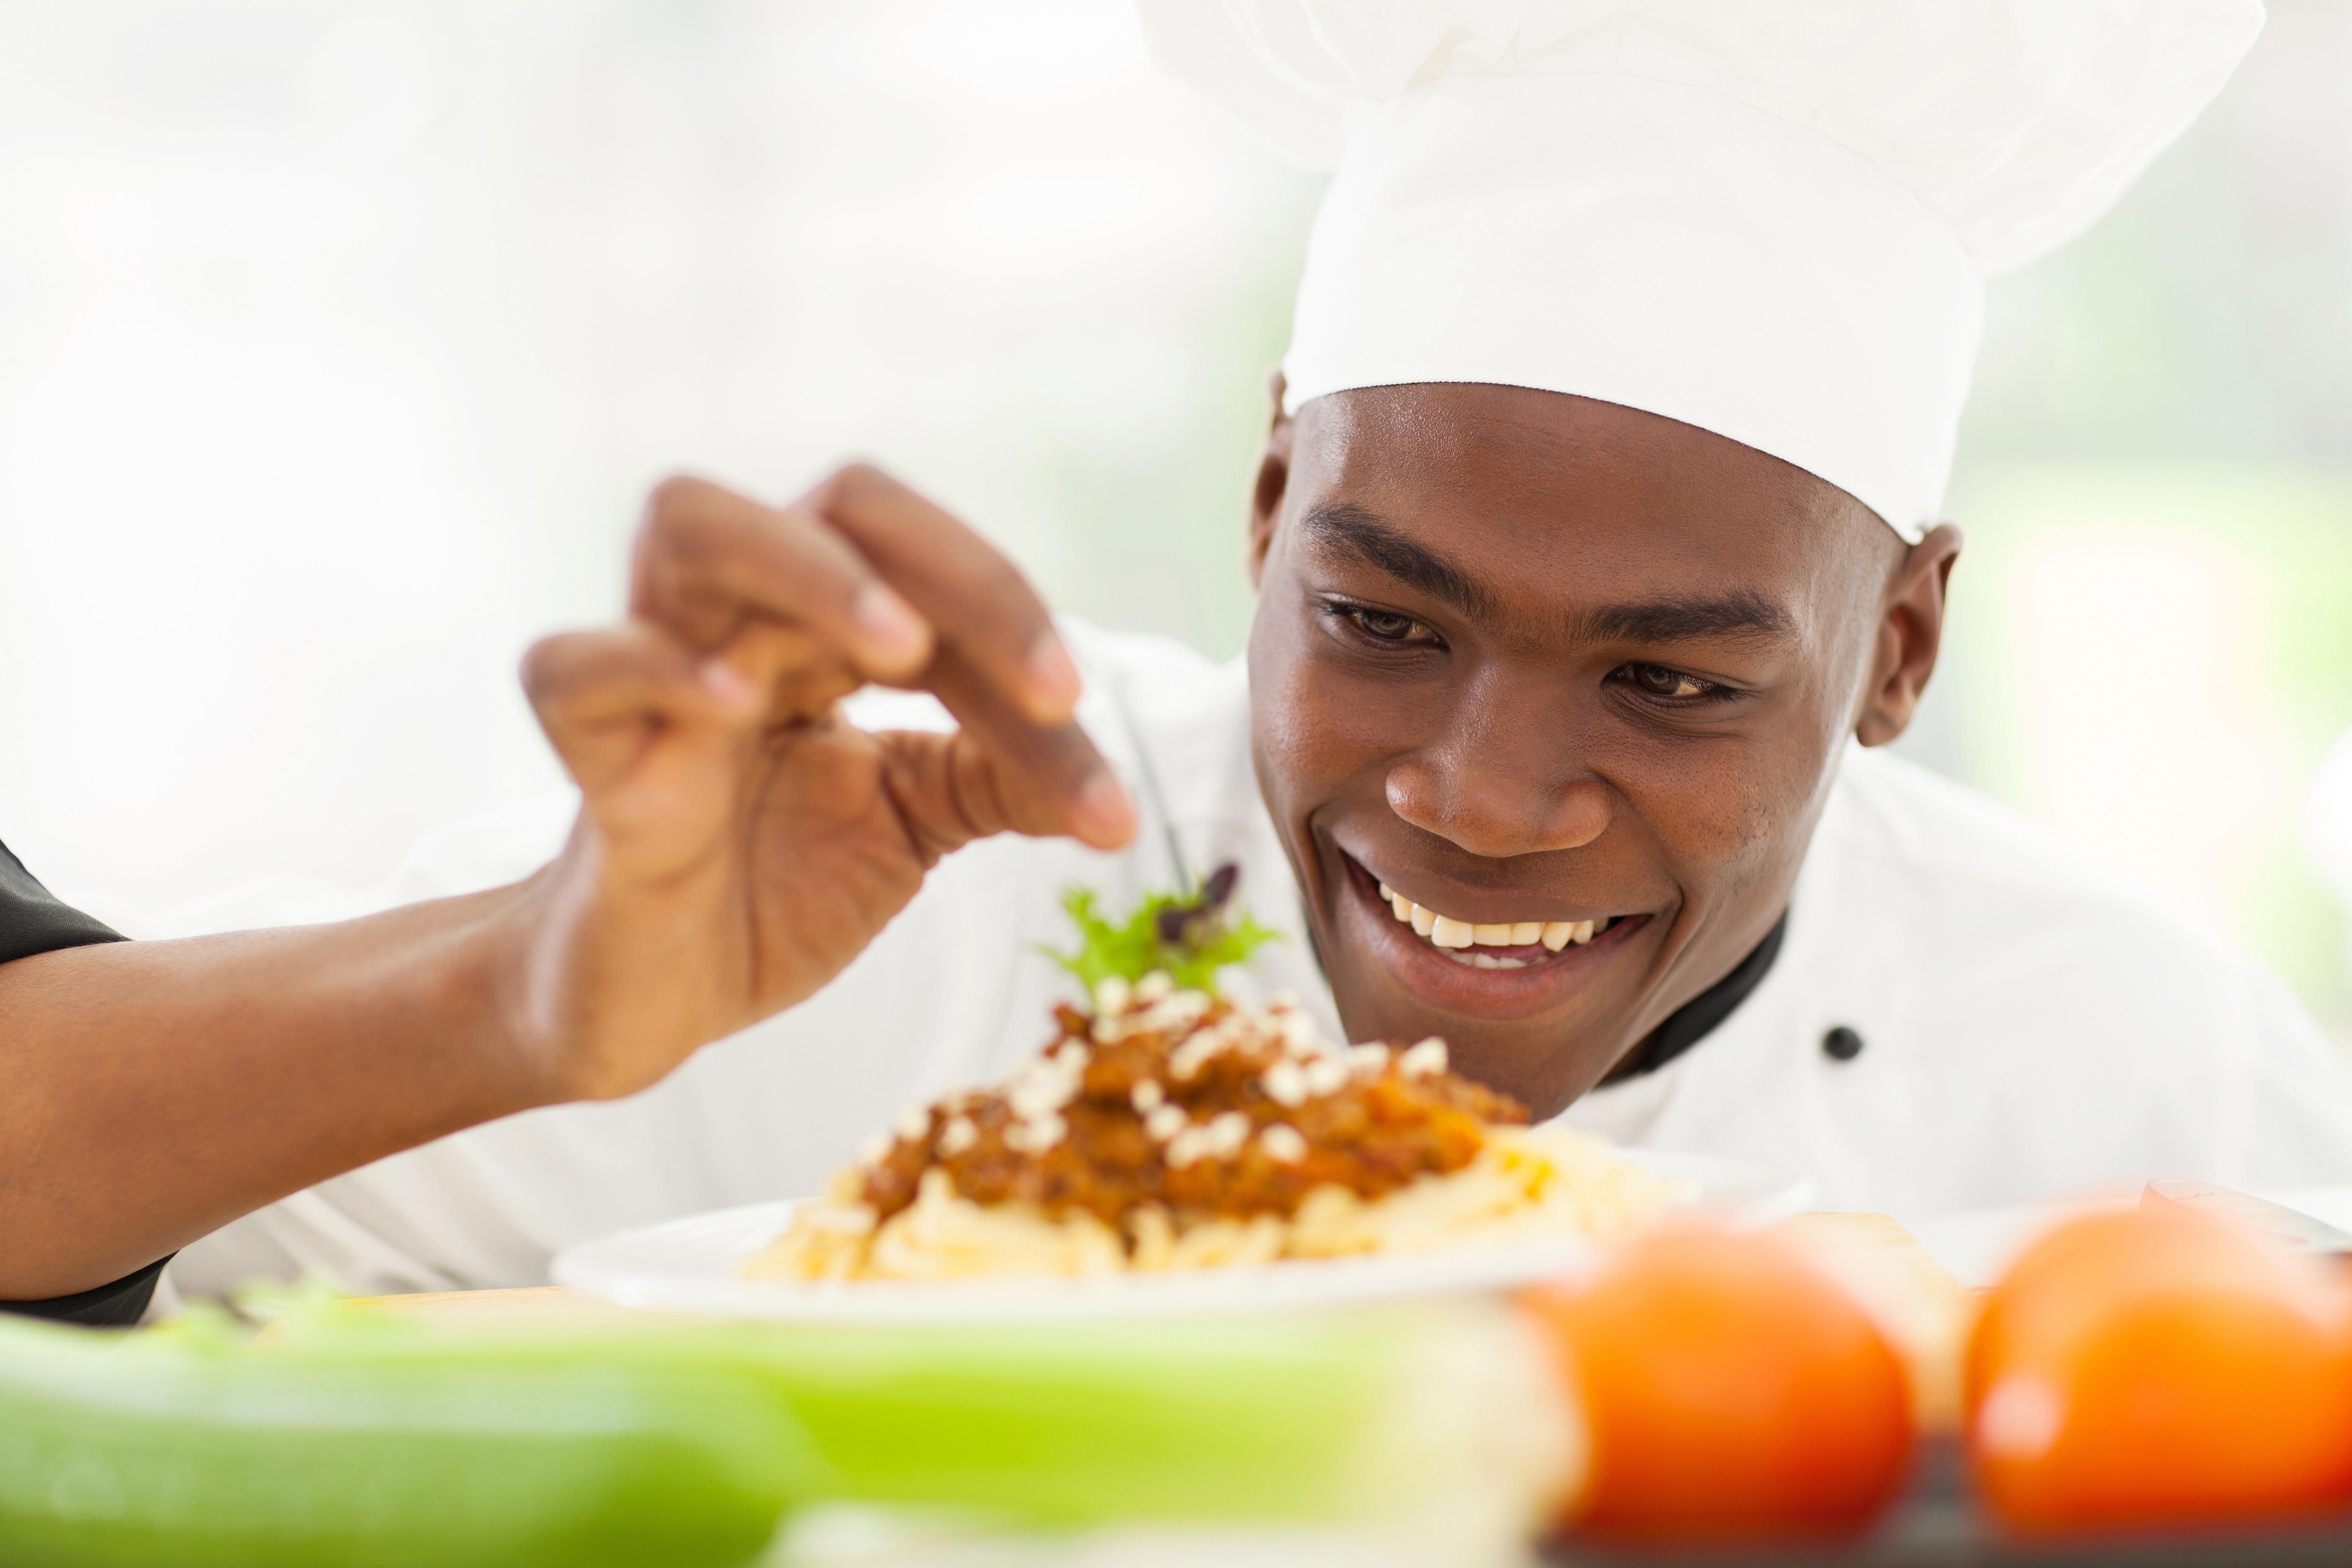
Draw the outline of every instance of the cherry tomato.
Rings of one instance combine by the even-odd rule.
[[[1600,1536],[1665,1541],[1844,1534],[1866,1526],[1900,1488],[1913,1443],[1912,1405],[1902,1364],[1872,1319],[1848,1293],[1783,1243],[1753,1234],[1672,1232],[1635,1241],[1590,1279],[1532,1291],[1525,1302],[1549,1333],[1591,1429],[1590,1477],[1563,1523]]]
[[[2308,1259],[2175,1205],[2085,1216],[2062,1226],[2027,1249],[1991,1294],[1970,1342],[1966,1370],[1970,1459],[1984,1498],[2001,1519],[2029,1532],[2294,1515],[2352,1500],[2352,1335],[2340,1289]]]

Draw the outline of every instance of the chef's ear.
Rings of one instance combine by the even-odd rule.
[[[1872,669],[1855,729],[1856,738],[1865,746],[1884,745],[1899,737],[1911,722],[1936,664],[1944,624],[1949,574],[1964,542],[1958,527],[1944,522],[1909,548],[1887,583],[1882,601]]]
[[[1245,565],[1253,589],[1258,587],[1272,542],[1273,531],[1287,486],[1291,460],[1294,423],[1284,405],[1287,383],[1278,365],[1268,374],[1267,388],[1271,405],[1270,423],[1252,497],[1250,526],[1245,551]]]

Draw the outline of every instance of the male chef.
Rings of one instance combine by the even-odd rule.
[[[370,1291],[530,1283],[562,1245],[619,1226],[810,1190],[906,1105],[1004,1071],[1045,1037],[1064,887],[1086,882],[1114,904],[1234,860],[1253,912],[1286,935],[1229,982],[1244,996],[1292,991],[1335,1037],[1449,1040],[1456,1066],[1526,1102],[1632,1143],[1726,1156],[1808,1179],[1820,1204],[1922,1215],[2158,1173],[2267,1187],[2352,1178],[2352,1082],[2283,986],[2191,921],[2111,887],[1984,799],[1874,751],[1904,731],[1934,667],[1961,538],[1941,508],[1989,269],[2020,264],[2080,232],[2216,90],[2261,22],[2253,1],[1832,4],[1400,5],[1339,12],[1310,0],[1168,1],[1147,11],[1162,58],[1281,144],[1339,167],[1313,238],[1251,506],[1248,566],[1260,595],[1244,658],[1219,666],[1168,643],[1052,621],[1013,568],[961,523],[878,472],[852,468],[779,507],[692,479],[656,491],[642,531],[627,626],[555,638],[532,652],[525,683],[583,796],[535,826],[509,822],[438,843],[401,889],[462,895],[397,915],[434,942],[390,948],[380,980],[491,1020],[441,1043],[373,1039],[353,1079],[341,1036],[278,1030],[224,1075],[162,1041],[118,1047],[39,1168],[74,1222],[44,1281],[93,1287],[170,1253],[183,1290],[313,1268]],[[2086,705],[2130,670],[2045,670]],[[165,1144],[109,1096],[174,1107]]]

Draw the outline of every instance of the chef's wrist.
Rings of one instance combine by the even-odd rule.
[[[600,885],[593,857],[576,843],[546,868],[511,889],[479,945],[483,979],[493,1000],[479,1011],[498,1021],[494,1036],[485,1048],[517,1110],[552,1104],[619,1098],[648,1087],[701,1040],[670,1039],[691,1029],[663,1005],[662,987],[688,984],[685,974],[643,973],[625,960],[639,946],[615,917],[611,889]]]
[[[563,933],[557,923],[561,890],[548,885],[558,868],[552,865],[521,882],[478,896],[483,903],[443,953],[436,982],[451,1039],[461,1041],[473,1091],[496,1117],[594,1097],[579,1064],[572,1001],[564,994]]]

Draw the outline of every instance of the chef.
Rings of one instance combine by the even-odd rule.
[[[2352,1082],[2284,986],[2196,922],[2112,886],[1990,802],[1888,756],[1934,670],[1960,536],[1941,510],[1989,271],[2028,262],[2085,228],[2217,89],[2261,24],[2254,0],[1588,4],[1164,0],[1146,13],[1160,57],[1287,152],[1337,165],[1312,241],[1252,500],[1249,566],[1260,595],[1245,657],[1219,665],[1167,642],[1057,622],[978,535],[880,473],[851,468],[781,507],[688,479],[656,493],[641,534],[629,625],[542,644],[525,679],[584,797],[428,844],[390,892],[591,904],[622,879],[697,939],[667,944],[657,915],[604,931],[694,969],[700,1026],[620,1027],[635,992],[538,976],[499,1002],[587,1023],[527,1081],[446,1050],[376,1069],[463,1128],[395,1152],[338,1136],[333,1097],[281,1094],[171,1182],[254,1194],[248,1214],[184,1244],[168,1275],[184,1291],[316,1268],[359,1290],[421,1290],[539,1281],[554,1249],[614,1227],[808,1191],[908,1105],[1004,1071],[1040,1043],[1066,983],[1037,950],[1066,940],[1059,894],[1084,882],[1113,906],[1234,861],[1252,911],[1285,935],[1228,980],[1244,996],[1291,991],[1335,1037],[1449,1040],[1456,1065],[1528,1104],[1630,1143],[1733,1157],[1810,1178],[1818,1204],[1918,1216],[2158,1173],[2263,1188],[2352,1179]],[[267,1151],[291,1142],[384,1154],[290,1193],[251,1177]],[[2046,670],[2091,704],[2128,668]],[[263,899],[216,914],[266,923]]]

